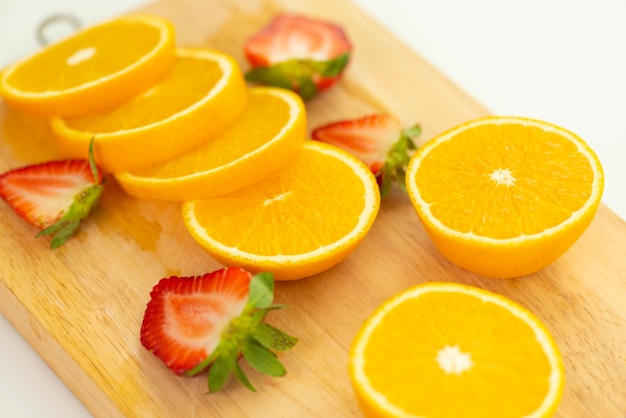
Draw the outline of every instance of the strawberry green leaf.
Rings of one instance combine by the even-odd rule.
[[[316,95],[318,91],[318,89],[315,83],[312,78],[303,78],[298,81],[297,88],[297,92],[305,101],[310,99]]]
[[[313,80],[314,72],[312,68],[308,65],[308,60],[300,60],[294,59],[274,64],[267,67],[254,67],[245,74],[245,80],[263,85],[267,85],[289,89],[299,94],[303,100],[307,100],[313,97],[317,92],[317,88]]]
[[[288,308],[284,305],[273,304],[263,309],[248,309],[245,314],[238,318],[233,321],[233,328],[242,331],[241,334],[245,334],[246,332],[250,332],[257,326],[262,323],[262,322],[269,311],[274,310]]]
[[[69,238],[75,234],[79,227],[81,222],[78,218],[74,220],[69,220],[68,222],[55,224],[37,234],[37,237],[50,233],[50,229],[56,225],[57,225],[61,228],[53,236],[50,246],[51,249],[55,249],[59,247],[65,243]]]
[[[256,392],[256,389],[251,383],[241,368],[239,364],[239,363],[236,362],[233,371],[233,373],[239,382],[241,382],[245,387],[254,392]]]
[[[72,203],[66,213],[55,223],[39,232],[36,237],[48,235],[54,235],[50,245],[52,249],[58,248],[76,233],[82,221],[88,217],[93,207],[98,203],[104,187],[104,181],[87,187],[75,196]],[[96,182],[100,177],[93,153],[93,146],[94,138],[92,137],[89,147],[89,165]]]
[[[284,72],[284,70],[281,63],[270,67],[254,67],[245,74],[245,79],[248,81],[260,84],[267,85],[289,89],[293,89],[293,85],[292,78],[287,76]]]
[[[103,189],[102,183],[88,187],[75,197],[69,209],[60,220],[39,232],[36,237],[48,235],[54,235],[53,239],[51,243],[51,248],[55,249],[64,244],[78,229],[82,221],[87,218],[93,206],[97,204]]]
[[[411,151],[418,149],[413,139],[417,137],[421,134],[422,130],[418,124],[414,126],[403,130],[398,140],[387,154],[383,167],[378,174],[380,182],[380,186],[381,198],[387,195],[391,189],[393,184],[397,183],[402,189],[406,191],[405,177],[406,177],[406,168],[411,157]]]
[[[250,333],[250,337],[252,338],[261,345],[269,349],[271,349],[274,343],[273,339],[273,335],[271,331],[267,328],[265,323],[260,323],[252,329]]]
[[[254,309],[256,310],[249,311],[248,315],[247,315],[235,320],[234,323],[240,322],[243,325],[237,326],[240,330],[241,329],[245,331],[252,329],[263,321],[268,311],[269,310],[263,309]]]
[[[287,350],[297,343],[297,339],[274,327],[263,322],[268,311],[285,308],[286,306],[272,303],[274,288],[273,273],[260,273],[252,277],[249,286],[249,298],[246,306],[240,315],[232,319],[228,325],[222,330],[217,348],[203,361],[184,373],[185,376],[192,376],[208,369],[208,380],[209,392],[213,393],[220,390],[228,379],[231,373],[245,386],[252,391],[256,391],[239,365],[238,361],[241,354],[253,369],[271,376],[283,376],[286,372],[285,368],[271,350]]]
[[[349,52],[336,58],[326,61],[320,61],[305,59],[292,59],[281,62],[265,67],[255,67],[249,70],[245,75],[246,80],[251,82],[290,89],[296,92],[301,96],[303,100],[308,100],[317,94],[318,88],[314,80],[317,77],[337,77],[343,70],[346,66],[349,60]]]
[[[242,353],[244,358],[250,366],[259,372],[267,375],[277,377],[284,376],[286,373],[286,369],[278,359],[276,355],[266,348],[249,339],[242,345]]]
[[[410,127],[403,130],[403,135],[410,138],[415,138],[420,136],[422,132],[422,129],[420,125],[417,125]],[[414,143],[413,144],[413,148],[410,149],[416,149],[416,147]]]
[[[347,65],[349,60],[350,54],[346,53],[336,58],[326,61],[307,61],[308,65],[313,68],[315,72],[321,76],[326,77],[335,77],[339,75],[344,69]]]
[[[248,306],[255,308],[264,308],[270,305],[273,301],[274,285],[273,274],[269,272],[264,272],[255,275],[251,278],[250,285]]]
[[[209,357],[208,357],[191,369],[186,371],[184,375],[189,377],[194,376],[204,371],[213,363],[220,353],[220,347],[223,345],[219,345],[218,348],[213,351]]]
[[[223,386],[232,372],[233,372],[236,366],[238,354],[236,349],[229,347],[220,347],[217,349],[221,352],[216,357],[209,370],[208,377],[208,385],[210,393],[218,392]]]
[[[91,171],[93,176],[96,180],[96,182],[99,177],[100,176],[98,168],[95,162],[94,153],[94,145],[95,137],[92,136],[91,140],[90,141],[88,152],[88,159]]]
[[[298,339],[271,325],[266,323],[262,323],[257,326],[252,334],[252,336],[256,339],[263,345],[268,348],[282,351],[290,349],[297,343]],[[263,342],[256,336],[261,335],[264,340]]]
[[[184,375],[188,377],[194,376],[202,372],[207,369],[208,366],[212,363],[216,356],[212,355],[191,369],[184,372]]]

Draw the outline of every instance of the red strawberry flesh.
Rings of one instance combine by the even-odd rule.
[[[360,118],[333,122],[319,127],[313,130],[311,135],[313,139],[332,144],[349,152],[365,163],[376,177],[382,198],[388,194],[393,184],[397,184],[405,191],[405,171],[412,152],[416,147],[413,139],[421,134],[421,128],[418,124],[405,130],[395,118],[382,114],[372,114]]]
[[[16,213],[28,222],[40,228],[46,228],[53,224],[60,219],[71,205],[76,195],[88,187],[101,182],[101,178],[95,180],[88,160],[73,160],[55,161],[32,165],[9,171],[0,176],[0,195],[12,208]]]
[[[342,75],[350,59],[352,46],[343,29],[336,24],[301,15],[283,13],[278,15],[266,26],[247,40],[244,46],[244,52],[252,67],[245,75],[247,81],[258,84],[275,86],[292,90],[301,96],[303,100],[311,99],[320,92],[330,88]]]
[[[362,161],[376,174],[383,164],[388,153],[401,136],[402,126],[395,118],[386,115],[374,114],[355,119],[333,122],[315,129],[312,133],[313,139],[328,143],[342,148],[350,152]]]
[[[144,316],[140,333],[140,340],[143,346],[154,354],[173,372],[182,376],[193,376],[208,369],[208,387],[210,393],[219,391],[232,375],[252,392],[256,390],[239,365],[241,359],[258,372],[275,377],[285,376],[286,370],[273,350],[288,350],[296,344],[298,339],[263,321],[267,313],[287,306],[273,304],[274,281],[272,273],[265,272],[254,275],[240,268],[230,267],[196,277],[171,277],[160,281],[153,289]]]
[[[222,334],[231,321],[242,313],[248,299],[251,274],[239,268],[229,268],[193,277],[171,277],[160,281],[152,290],[141,330],[141,343],[158,357],[175,373],[181,375],[206,359],[215,349],[219,343]]]
[[[247,41],[244,48],[246,56],[252,66],[268,66],[292,59],[309,59],[319,61],[326,61],[340,56],[350,51],[352,47],[344,31],[335,24],[298,15],[281,14],[274,17],[270,23]]]

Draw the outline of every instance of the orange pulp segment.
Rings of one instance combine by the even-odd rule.
[[[251,184],[263,178],[291,161],[302,146],[306,137],[306,112],[301,98],[290,90],[268,87],[251,87],[249,91],[248,105],[240,117],[226,131],[191,151],[164,163],[141,170],[136,170],[116,174],[117,180],[127,193],[136,197],[161,200],[185,200],[210,198]]]
[[[291,163],[256,183],[210,199],[185,201],[182,207],[184,223],[194,238],[211,256],[224,265],[241,267],[254,272],[271,271],[277,280],[290,280],[304,278],[321,272],[339,263],[355,250],[373,224],[380,205],[380,197],[376,181],[372,173],[364,164],[347,152],[328,144],[308,140]]]

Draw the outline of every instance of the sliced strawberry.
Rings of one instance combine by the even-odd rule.
[[[416,146],[413,139],[421,134],[421,127],[417,125],[407,129],[403,129],[400,123],[393,117],[381,114],[372,114],[357,119],[337,121],[318,127],[312,131],[312,139],[332,144],[346,150],[354,155],[367,165],[376,177],[383,197],[389,192],[393,183],[396,182],[405,190],[405,170],[410,158],[410,151],[415,150]]]
[[[98,169],[93,160],[93,149],[91,145],[89,159],[77,159],[54,161],[37,164],[15,169],[0,175],[0,195],[18,215],[31,224],[43,230],[36,236],[52,235],[51,248],[57,248],[68,240],[77,230],[81,223],[89,214],[92,208],[98,201],[102,192],[104,183]]]
[[[255,390],[237,363],[241,356],[257,371],[273,376],[282,376],[287,372],[271,350],[285,350],[291,348],[297,340],[263,321],[268,311],[285,307],[272,304],[274,284],[272,273],[252,274],[240,268],[224,268],[202,276],[190,277],[180,277],[174,276],[160,280],[150,293],[151,298],[146,309],[140,333],[140,342],[177,375],[192,376],[209,368],[208,383],[210,392],[216,392],[222,387],[232,372],[248,389]]]
[[[329,88],[339,79],[348,63],[352,47],[343,29],[335,24],[300,15],[279,14],[267,26],[248,39],[244,47],[246,57],[253,68],[246,75],[246,80],[257,83],[281,87],[293,90],[306,100]]]

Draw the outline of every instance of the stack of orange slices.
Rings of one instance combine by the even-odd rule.
[[[189,151],[222,132],[240,116],[247,104],[247,92],[243,77],[236,62],[227,55],[216,51],[178,48],[175,52],[170,69],[163,78],[146,90],[117,106],[99,111],[72,117],[52,117],[51,124],[59,147],[66,155],[74,157],[84,156],[90,141],[94,137],[96,161],[105,170],[113,173],[152,166]]]
[[[139,198],[182,202],[182,220],[193,238],[218,262],[256,272],[271,271],[277,280],[292,280],[319,274],[345,259],[362,241],[375,221],[380,205],[379,185],[368,167],[351,154],[331,145],[306,139],[306,112],[301,98],[291,91],[272,87],[248,87],[237,62],[227,54],[213,50],[176,47],[173,25],[164,19],[146,15],[129,15],[89,28],[8,67],[0,73],[0,95],[12,108],[48,117],[59,149],[68,157],[86,158],[92,139],[96,161],[129,194]],[[468,122],[432,138],[413,155],[406,171],[406,188],[422,225],[442,254],[455,265],[484,276],[506,279],[532,273],[552,263],[574,243],[590,223],[601,199],[604,178],[598,156],[578,137],[565,129],[537,120],[508,117],[490,117]],[[563,360],[549,331],[526,309],[498,295],[468,286],[446,283],[433,283],[408,289],[383,303],[361,327],[350,352],[350,371],[355,393],[366,416],[548,416],[553,413],[563,392]]]
[[[306,140],[306,112],[301,98],[290,90],[271,87],[248,87],[237,62],[226,53],[209,49],[176,47],[174,27],[166,20],[155,16],[131,15],[105,22],[83,31],[7,68],[0,76],[0,95],[14,108],[49,117],[57,148],[67,157],[86,158],[92,137],[96,162],[104,171],[112,174],[127,193],[139,198],[182,202],[185,223],[191,234],[210,255],[227,265],[244,267],[254,272],[270,269],[277,280],[293,280],[317,274],[340,262],[358,246],[372,225],[379,209],[380,199],[376,180],[367,167],[347,152]]]

